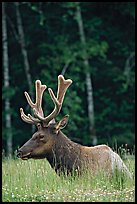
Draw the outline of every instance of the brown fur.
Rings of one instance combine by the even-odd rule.
[[[114,164],[114,160],[116,157],[116,163],[120,170],[124,170],[129,176],[130,174],[125,165],[119,156],[111,150],[111,148],[106,145],[99,145],[92,147],[83,146],[72,141],[60,131],[62,124],[61,122],[59,123],[51,123],[48,127],[44,127],[40,126],[38,130],[32,137],[32,138],[21,147],[18,152],[18,156],[22,159],[29,159],[31,158],[36,159],[40,159],[47,158],[52,168],[54,168],[56,172],[60,175],[62,173],[68,175],[77,172],[78,176],[87,170],[93,175],[100,171],[106,172],[108,175],[112,175],[113,171]],[[60,128],[58,127],[60,123]],[[58,129],[57,131],[56,126]],[[64,119],[63,122],[64,124]]]
[[[61,120],[57,124],[55,121],[55,117],[59,114],[67,88],[68,88],[73,81],[69,79],[66,81],[62,75],[58,75],[58,87],[57,96],[56,98],[53,92],[50,88],[48,90],[53,101],[55,106],[52,112],[46,117],[44,117],[43,111],[41,106],[43,93],[47,87],[46,85],[42,85],[40,80],[36,80],[36,101],[37,102],[33,103],[28,93],[26,91],[25,94],[26,98],[29,104],[33,110],[35,118],[29,114],[26,116],[22,108],[20,108],[21,117],[26,123],[36,124],[38,128],[37,132],[33,134],[32,138],[25,143],[18,151],[18,156],[22,159],[31,159],[29,158],[37,159],[41,159],[46,158],[57,173],[71,174],[74,172],[81,174],[82,172],[87,170],[94,174],[100,170],[110,174],[114,171],[115,163],[118,169],[123,171],[130,175],[129,171],[121,159],[118,154],[114,153],[108,146],[104,145],[100,145],[93,147],[88,147],[75,143],[65,136],[61,131],[66,125],[68,121],[68,114]]]
[[[108,153],[110,149],[109,147],[105,145],[101,145],[93,147],[89,147],[83,146],[72,141],[68,138],[60,131],[57,134],[55,130],[53,135],[53,133],[54,127],[52,123],[46,132],[45,133],[44,128],[43,128],[34,134],[30,140],[21,147],[19,151],[22,152],[21,158],[24,159],[23,155],[27,155],[30,151],[31,155],[28,158],[32,158],[36,159],[47,158],[52,168],[54,168],[56,172],[60,174],[61,173],[68,174],[73,172],[74,171],[78,172],[78,174],[81,174],[83,170],[88,168],[91,172],[95,172],[100,168],[111,170],[107,167],[110,166],[110,159],[108,155]],[[46,138],[47,139],[43,142],[39,140],[41,134],[45,134],[44,138]],[[103,153],[103,158],[102,155],[102,151]],[[27,158],[26,156],[25,159],[27,159]]]

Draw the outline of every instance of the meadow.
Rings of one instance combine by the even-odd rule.
[[[87,173],[80,177],[77,176],[73,177],[69,177],[65,178],[64,176],[59,177],[50,166],[46,159],[40,160],[28,160],[23,161],[19,159],[13,159],[3,158],[2,165],[2,201],[5,202],[135,202],[135,186],[134,179],[132,181],[127,179],[123,180],[124,179],[114,177],[113,179],[109,179],[106,175],[100,173],[100,174],[93,177]],[[129,169],[132,173],[134,178],[135,169],[135,160],[133,156],[129,156],[125,161]]]

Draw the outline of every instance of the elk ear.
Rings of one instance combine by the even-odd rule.
[[[67,115],[63,117],[56,125],[56,130],[58,130],[62,129],[67,125],[69,117],[69,115]]]

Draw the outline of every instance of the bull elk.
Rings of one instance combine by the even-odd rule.
[[[62,173],[66,174],[70,174],[74,171],[81,173],[86,169],[90,170],[92,173],[96,173],[99,169],[111,174],[112,175],[114,171],[115,167],[120,171],[124,172],[131,178],[131,174],[122,160],[118,154],[113,151],[109,146],[105,145],[99,145],[92,147],[84,146],[76,143],[72,141],[61,131],[66,125],[68,121],[69,116],[67,115],[62,118],[59,122],[55,122],[55,118],[59,113],[61,109],[65,94],[68,88],[73,81],[69,79],[65,80],[63,76],[59,74],[58,79],[58,85],[57,98],[54,94],[51,88],[48,88],[49,93],[52,100],[55,106],[53,110],[49,115],[45,117],[41,106],[42,102],[42,98],[44,91],[47,87],[46,85],[42,85],[40,80],[36,80],[36,101],[34,104],[26,91],[25,96],[29,105],[33,110],[34,116],[30,115],[31,114],[26,115],[21,107],[20,110],[22,120],[28,123],[33,124],[37,126],[38,131],[34,133],[30,139],[17,151],[17,156],[24,160],[32,158],[35,159],[40,159],[47,158],[47,159],[51,166],[58,174]]]

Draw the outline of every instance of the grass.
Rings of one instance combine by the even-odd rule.
[[[66,178],[57,176],[53,169],[50,166],[46,159],[40,160],[33,160],[23,161],[19,159],[10,159],[4,158],[2,162],[2,201],[5,202],[51,202],[135,202],[135,186],[134,181],[130,181],[126,179],[123,183],[122,180],[116,181],[116,179],[111,180],[106,176],[102,174],[98,175],[94,178],[90,175],[86,174],[81,177],[70,177]],[[132,173],[134,174],[135,161],[133,157],[126,160],[127,165]]]

